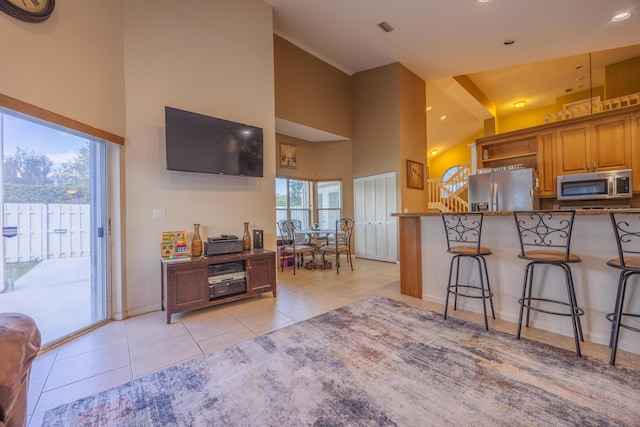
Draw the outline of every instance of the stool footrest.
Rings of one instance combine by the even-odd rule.
[[[570,308],[571,306],[569,303],[562,301],[548,299],[542,298],[536,298],[532,297],[530,298],[524,298],[524,303],[522,298],[518,300],[519,304],[523,305],[530,310],[544,313],[549,314],[564,316],[572,316],[572,312],[559,312],[547,310],[537,307],[532,306],[530,303],[536,301],[562,305]],[[577,316],[581,316],[585,314],[584,310],[581,308],[576,306],[575,308],[576,312],[574,314]]]
[[[620,327],[637,332],[640,332],[640,328],[634,326],[622,324],[621,322]],[[608,313],[606,316],[607,320],[608,320],[612,323],[616,323],[616,318],[615,313]],[[622,315],[623,319],[625,316],[629,317],[633,317],[640,318],[640,314],[628,313],[623,313]]]
[[[484,288],[484,297],[482,294],[482,287],[474,285],[458,284],[457,285],[453,284],[448,287],[448,292],[454,295],[456,295],[471,298],[483,298],[485,299],[494,297],[493,291]],[[471,291],[475,290],[481,294],[471,294],[459,291],[455,288],[463,288],[467,289]]]

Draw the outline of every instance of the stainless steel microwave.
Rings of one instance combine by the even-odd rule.
[[[632,172],[630,169],[622,170],[558,176],[557,179],[557,200],[588,200],[617,199],[632,198]]]

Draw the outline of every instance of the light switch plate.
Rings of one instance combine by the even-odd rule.
[[[166,218],[166,214],[165,209],[154,209],[153,212],[153,219],[156,220],[163,220]]]

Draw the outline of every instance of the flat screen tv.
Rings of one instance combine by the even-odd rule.
[[[165,106],[166,157],[168,170],[255,177],[263,177],[263,132],[261,128]]]

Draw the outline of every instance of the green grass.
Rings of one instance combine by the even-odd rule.
[[[29,261],[31,262],[13,263],[9,263],[5,264],[5,281],[10,283],[14,282],[36,266],[40,261]]]

